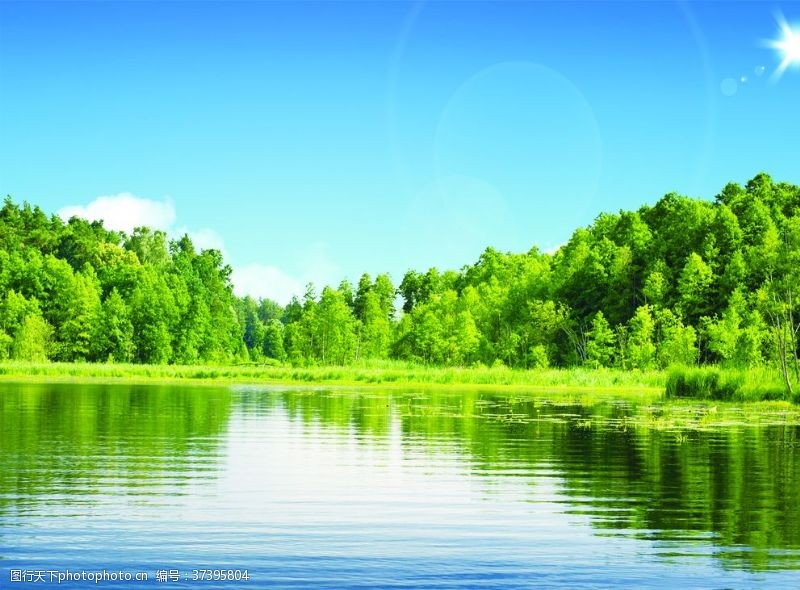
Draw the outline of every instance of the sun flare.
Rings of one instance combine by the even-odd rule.
[[[781,39],[771,40],[767,44],[777,50],[781,58],[781,62],[774,74],[775,78],[780,78],[787,68],[794,66],[800,66],[800,29],[791,27],[781,14],[777,18],[781,34]]]

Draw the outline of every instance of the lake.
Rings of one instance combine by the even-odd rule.
[[[631,420],[638,408],[627,403],[606,401],[591,406],[549,402],[539,397],[478,392],[232,386],[23,384],[3,383],[0,394],[0,587],[19,588],[474,588],[800,588],[800,426],[736,426],[687,432],[647,428]],[[106,581],[56,580],[59,575],[105,571]],[[110,575],[146,573],[148,581],[111,580]],[[235,578],[224,583],[203,578]]]

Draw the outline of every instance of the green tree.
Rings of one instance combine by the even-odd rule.
[[[653,270],[647,277],[644,284],[643,291],[647,303],[656,306],[661,306],[664,304],[668,290],[668,284],[663,272],[660,270]]]
[[[457,352],[453,357],[460,364],[472,364],[476,359],[481,338],[481,334],[472,315],[469,310],[464,309],[457,313],[454,319],[453,335]],[[532,348],[529,353],[533,361],[533,366],[546,366],[547,360],[546,352],[541,344]]]
[[[133,327],[134,359],[143,363],[168,363],[172,358],[172,330],[177,318],[177,311],[173,295],[166,282],[165,278],[152,267],[145,267],[131,299],[131,319]]]
[[[47,359],[51,351],[52,328],[43,318],[36,299],[27,299],[22,295],[12,290],[7,292],[5,297],[0,302],[0,360],[10,358],[21,360],[42,361]]]
[[[367,296],[373,291],[373,286],[370,275],[365,273],[360,277],[356,293],[353,298],[352,305],[352,309],[354,317],[363,322],[365,317],[366,305]]]
[[[124,247],[135,254],[140,262],[144,265],[156,267],[164,267],[170,262],[170,255],[166,235],[163,231],[153,230],[146,227],[136,227],[129,238],[124,243]]]
[[[701,256],[693,252],[687,259],[686,263],[681,271],[678,283],[679,305],[684,317],[691,321],[697,321],[702,315],[706,315],[710,311],[708,305],[710,290],[714,278],[712,269],[704,262]]]
[[[789,397],[794,396],[794,389],[800,379],[800,296],[800,219],[796,217],[787,223],[780,241],[763,259],[767,274],[767,279],[758,294],[760,307],[769,319],[772,330],[774,346],[781,374]]]
[[[317,307],[317,311],[312,329],[316,336],[315,341],[315,352],[318,359],[324,364],[345,364],[354,358],[356,348],[355,321],[343,295],[338,291],[327,287],[323,290]]]
[[[412,332],[414,358],[427,364],[444,362],[447,347],[440,319],[434,311],[426,305],[415,309],[415,315]]]
[[[648,369],[653,366],[656,351],[653,339],[655,328],[655,324],[650,306],[645,305],[638,308],[628,324],[626,347],[626,357],[632,368]]]
[[[287,357],[284,346],[284,326],[278,319],[271,319],[267,325],[265,331],[263,354],[268,358],[284,361]]]
[[[133,326],[130,320],[130,315],[127,305],[117,290],[113,289],[103,303],[99,328],[96,334],[94,345],[94,359],[121,362],[128,362],[132,360],[134,352],[133,331]]]
[[[692,326],[685,326],[679,317],[669,310],[658,310],[655,315],[655,319],[658,333],[656,337],[657,347],[656,353],[659,366],[663,368],[673,365],[695,365],[698,360],[699,353],[697,345],[697,334]]]
[[[598,311],[592,321],[591,329],[586,347],[586,355],[588,363],[595,367],[608,367],[612,366],[616,341],[616,336],[604,316],[602,311]]]
[[[60,360],[72,361],[79,360],[96,360],[92,354],[98,326],[100,322],[101,312],[100,285],[92,266],[88,265],[80,272],[75,274],[67,310],[67,315],[58,328],[57,333],[59,343],[58,356]]]
[[[240,323],[243,327],[243,339],[248,349],[257,356],[262,356],[265,345],[266,326],[259,316],[259,308],[258,303],[251,297],[247,296],[239,300]]]
[[[12,349],[12,358],[21,360],[42,362],[47,360],[50,351],[53,329],[39,313],[26,315],[13,340]]]
[[[359,355],[365,358],[385,358],[389,349],[391,336],[391,325],[385,309],[381,304],[378,293],[374,290],[370,290],[364,298],[360,332],[361,338]]]
[[[708,349],[713,353],[715,361],[727,364],[735,362],[737,349],[739,341],[742,336],[742,316],[746,303],[741,289],[737,289],[732,295],[728,306],[719,317],[705,321],[704,324]]]

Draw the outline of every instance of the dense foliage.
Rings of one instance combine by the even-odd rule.
[[[102,223],[73,218],[66,224],[56,216],[48,217],[37,207],[15,205],[7,198],[0,214],[0,358],[48,359],[68,361],[109,360],[148,363],[193,363],[202,360],[225,361],[246,354],[229,278],[230,268],[224,265],[219,251],[209,250],[197,253],[187,236],[168,243],[165,233],[138,227],[130,236],[104,229]]]
[[[760,174],[743,186],[728,184],[712,202],[671,194],[637,211],[600,215],[590,227],[579,229],[553,256],[535,249],[518,255],[487,249],[477,262],[458,271],[409,271],[396,289],[388,275],[362,276],[356,287],[346,281],[317,295],[313,287],[283,308],[269,300],[237,299],[232,293],[229,270],[216,250],[196,251],[188,237],[169,242],[163,233],[140,227],[129,236],[74,217],[67,224],[26,204],[21,207],[6,199],[0,218],[0,358],[190,363],[272,359],[299,364],[347,364],[360,359],[397,358],[439,365],[503,365],[525,368],[580,365],[648,369],[672,365],[717,364],[754,367],[777,360],[788,389],[799,378],[798,351],[800,264],[800,188]]]

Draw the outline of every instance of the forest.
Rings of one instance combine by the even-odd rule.
[[[36,206],[6,198],[0,214],[0,359],[189,364],[271,363],[299,366],[352,364],[366,359],[402,359],[435,366],[504,366],[524,369],[580,366],[646,370],[676,366],[717,365],[743,368],[775,365],[789,393],[800,379],[799,354],[800,310],[800,188],[760,173],[743,186],[731,182],[711,201],[671,193],[634,211],[600,214],[589,227],[580,228],[552,255],[534,248],[525,253],[504,253],[488,247],[477,261],[458,270],[408,271],[396,285],[388,274],[362,275],[355,286],[347,281],[320,290],[309,284],[304,295],[283,307],[272,301],[234,296],[230,268],[217,250],[197,250],[187,235],[171,241],[164,232],[139,227],[130,234],[105,229],[102,223],[73,218],[66,222]]]

